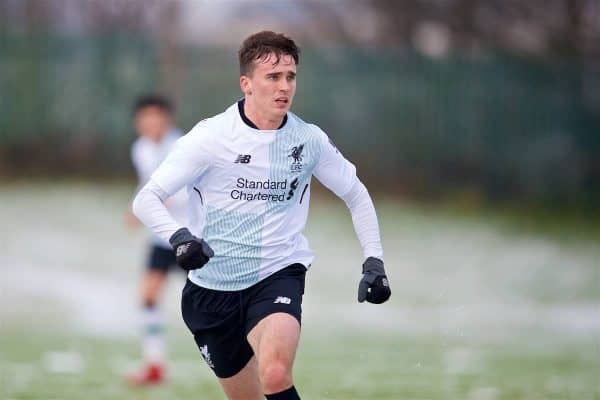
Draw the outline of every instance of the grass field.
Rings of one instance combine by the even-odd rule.
[[[357,304],[355,297],[362,256],[345,206],[326,199],[313,199],[307,235],[318,256],[308,276],[303,318],[303,335],[295,370],[296,384],[305,399],[412,399],[469,400],[564,399],[583,400],[600,399],[600,248],[596,237],[583,235],[573,226],[564,229],[559,236],[539,230],[521,230],[517,221],[431,210],[376,197],[393,297],[383,306]],[[155,389],[133,390],[123,384],[121,374],[136,364],[140,353],[137,335],[136,286],[144,256],[145,233],[125,230],[122,216],[130,198],[129,188],[124,185],[14,184],[0,187],[0,218],[3,222],[0,291],[0,399],[223,399],[217,383],[201,359],[180,318],[178,302],[184,275],[173,275],[163,303],[169,322],[170,383]]]

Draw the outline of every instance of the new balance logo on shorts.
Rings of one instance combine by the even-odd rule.
[[[251,155],[247,155],[239,154],[234,162],[235,163],[239,163],[246,164],[250,163],[251,157]]]
[[[291,304],[291,299],[287,297],[279,296],[275,299],[274,304],[280,303],[283,304]]]

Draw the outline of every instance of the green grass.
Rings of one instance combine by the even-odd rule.
[[[478,399],[515,400],[554,399],[591,400],[600,399],[598,380],[600,369],[598,343],[562,343],[536,349],[516,343],[474,343],[446,339],[381,335],[336,333],[330,330],[322,336],[317,329],[304,333],[295,368],[296,385],[305,399],[371,399],[375,400],[410,399],[432,399],[449,400]],[[2,376],[0,393],[3,399],[90,399],[219,399],[224,398],[216,381],[201,359],[190,337],[180,336],[171,339],[171,360],[168,384],[149,389],[133,389],[123,383],[122,373],[136,362],[138,343],[132,340],[112,340],[36,332],[24,336],[16,332],[5,334],[0,339]],[[55,372],[49,360],[49,352],[64,352],[81,356],[81,370]]]

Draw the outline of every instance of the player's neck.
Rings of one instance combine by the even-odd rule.
[[[157,135],[143,135],[141,136],[152,142],[156,144],[160,143],[169,133],[171,129],[172,128],[170,128],[166,130]]]
[[[285,117],[278,117],[274,118],[260,113],[260,111],[250,103],[244,99],[243,104],[243,108],[239,111],[243,111],[243,115],[259,130],[275,130],[279,129],[284,125]]]

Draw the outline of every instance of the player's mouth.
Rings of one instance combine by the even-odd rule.
[[[282,107],[286,107],[289,103],[289,99],[286,97],[280,97],[276,99],[275,98],[275,102],[278,106]]]

